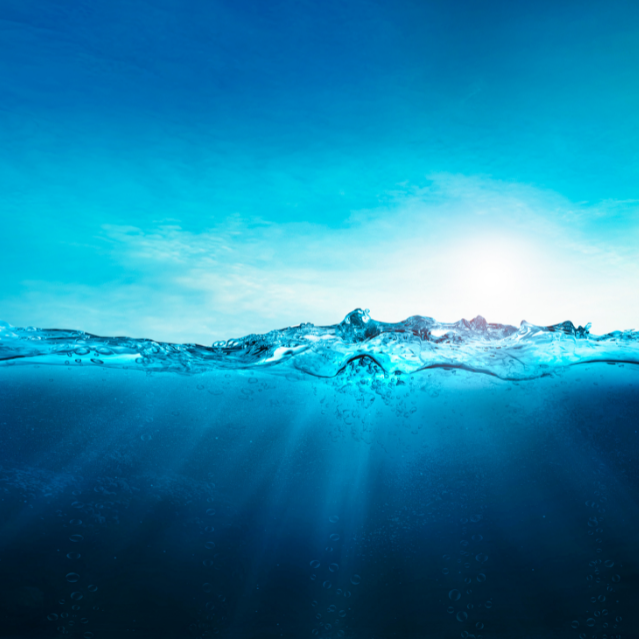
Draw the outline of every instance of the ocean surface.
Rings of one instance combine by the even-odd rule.
[[[75,331],[0,326],[0,637],[278,638],[346,637],[355,639],[504,638],[632,639],[639,634],[639,333],[628,331],[597,336],[568,322],[547,327],[489,324],[481,317],[448,325],[419,315],[397,324],[377,322],[359,308],[334,327],[305,325],[205,346],[92,335]]]

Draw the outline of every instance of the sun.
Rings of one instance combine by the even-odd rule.
[[[454,292],[459,298],[468,315],[482,315],[491,321],[501,322],[522,320],[522,314],[530,311],[534,299],[543,283],[543,260],[540,256],[538,248],[524,238],[508,236],[491,236],[472,237],[451,250],[451,256],[455,263],[455,267],[452,272],[451,285]],[[519,320],[512,319],[519,316]]]

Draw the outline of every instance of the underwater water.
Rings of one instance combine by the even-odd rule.
[[[103,338],[75,331],[20,329],[0,324],[0,637],[220,637],[487,638],[491,637],[596,639],[639,637],[639,333],[626,331],[597,337],[567,322],[552,327],[490,325],[481,318],[447,325],[419,316],[394,325],[377,322],[358,309],[335,327],[306,325],[206,346],[165,344],[125,338]]]

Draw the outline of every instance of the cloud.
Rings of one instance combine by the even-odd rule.
[[[278,223],[256,217],[230,216],[197,233],[174,223],[149,228],[105,224],[100,236],[112,258],[128,273],[127,281],[112,281],[98,287],[27,282],[25,294],[14,305],[36,304],[51,319],[66,327],[70,318],[83,329],[103,334],[124,333],[175,341],[197,341],[202,343],[309,321],[319,324],[335,323],[356,306],[369,307],[374,318],[393,322],[418,313],[446,321],[483,314],[490,321],[517,323],[523,319],[542,325],[570,319],[577,323],[592,321],[597,332],[639,326],[639,304],[634,293],[639,283],[638,202],[604,202],[597,205],[571,203],[555,193],[523,185],[505,183],[485,178],[434,174],[425,188],[405,187],[384,195],[377,208],[355,211],[340,228],[304,222]]]

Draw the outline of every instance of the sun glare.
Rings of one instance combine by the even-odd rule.
[[[465,314],[475,315],[480,314],[492,321],[520,321],[524,312],[530,307],[532,299],[541,284],[542,275],[539,266],[544,261],[539,258],[539,251],[528,242],[519,238],[500,237],[473,238],[453,251],[457,266],[454,272],[452,286],[464,304]]]

